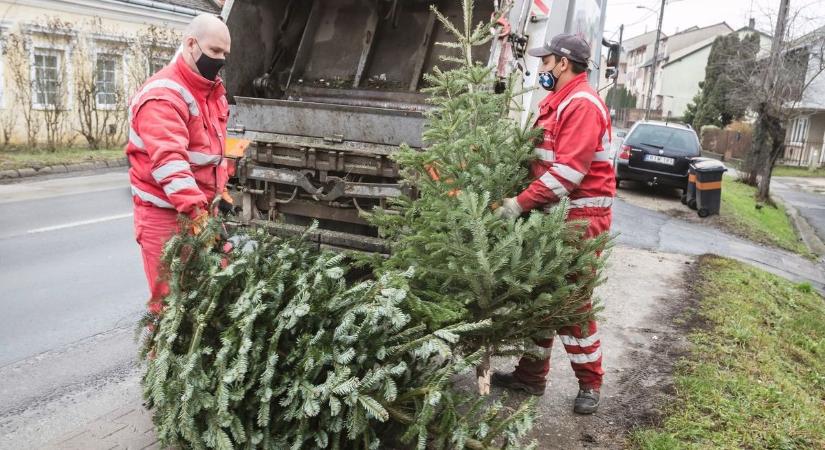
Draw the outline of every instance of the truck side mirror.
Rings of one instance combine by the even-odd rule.
[[[608,46],[608,54],[606,60],[606,65],[609,67],[618,68],[619,64],[621,49],[620,45],[617,43],[610,43]]]
[[[616,79],[618,75],[618,69],[615,67],[606,67],[605,72],[605,78],[609,80],[612,79]]]

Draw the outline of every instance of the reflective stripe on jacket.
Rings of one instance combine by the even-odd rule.
[[[228,105],[222,80],[209,81],[192,71],[181,57],[177,59],[154,75],[136,92],[129,105],[129,140],[125,150],[130,162],[130,181],[135,204],[174,209],[180,213],[192,215],[196,208],[206,209],[211,201],[223,191],[228,177],[223,155],[228,115]]]
[[[539,105],[539,115],[534,126],[544,128],[543,137],[535,149],[537,159],[531,165],[531,174],[534,180],[516,199],[525,211],[552,206],[565,197],[571,199],[571,209],[579,209],[578,215],[587,210],[599,216],[602,209],[610,209],[615,192],[615,175],[611,160],[605,144],[610,136],[610,119],[607,108],[587,82],[586,73],[577,76],[559,91],[548,95]]]

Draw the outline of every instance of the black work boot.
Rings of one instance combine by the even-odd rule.
[[[516,377],[514,372],[510,373],[494,372],[491,379],[492,385],[503,388],[525,392],[531,395],[538,396],[543,396],[545,389],[545,385],[540,385],[523,382]]]
[[[599,389],[588,387],[580,387],[578,394],[574,402],[574,413],[585,415],[595,413],[598,408],[600,400],[600,393]]]

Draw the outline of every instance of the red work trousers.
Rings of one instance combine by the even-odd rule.
[[[580,387],[600,389],[604,373],[597,324],[595,320],[591,320],[587,325],[587,333],[578,325],[566,327],[555,331],[562,342],[570,360],[572,368],[579,382]],[[609,208],[584,208],[570,210],[569,220],[584,220],[588,222],[588,226],[585,237],[594,237],[610,230],[612,212]],[[513,375],[523,382],[544,387],[550,369],[550,358],[538,360],[525,356],[520,359]],[[554,338],[536,340],[538,346],[549,349],[553,346]],[[583,309],[590,309],[592,304],[586,304]]]
[[[151,206],[135,205],[134,214],[134,220],[136,240],[141,249],[145,272],[150,292],[150,297],[148,303],[148,310],[151,314],[158,315],[162,310],[162,300],[168,293],[168,286],[159,280],[160,259],[165,244],[178,230],[177,212],[171,209],[167,209]]]

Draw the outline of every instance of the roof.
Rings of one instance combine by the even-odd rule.
[[[622,46],[626,52],[630,52],[640,47],[652,44],[654,43],[656,36],[656,30],[654,30],[628,39],[623,41]],[[662,38],[667,36],[662,32]]]
[[[811,32],[801,36],[791,41],[789,45],[789,49],[793,49],[799,47],[810,45],[822,40],[825,39],[825,25]]]
[[[669,55],[668,62],[662,66],[664,67],[682,60],[712,45],[718,36],[714,36],[691,46],[684,48],[673,53]]]
[[[159,2],[162,3],[189,8],[200,11],[217,14],[220,13],[221,9],[215,1],[211,0],[164,0]]]
[[[704,27],[692,27],[681,32],[672,35],[667,38],[667,51],[671,54],[688,47],[693,46],[699,42],[715,36],[726,35],[734,31],[726,22],[720,22]]]
[[[669,55],[668,62],[662,66],[664,67],[682,60],[712,45],[718,36],[714,36],[698,43],[680,50]],[[770,35],[755,29],[745,26],[733,32],[738,34],[744,31],[748,31],[757,33],[769,39],[773,39]]]
[[[693,32],[721,26],[727,27],[730,31],[734,31],[725,21],[717,23],[710,25],[704,27],[692,26],[674,34],[670,36],[670,38]]]

